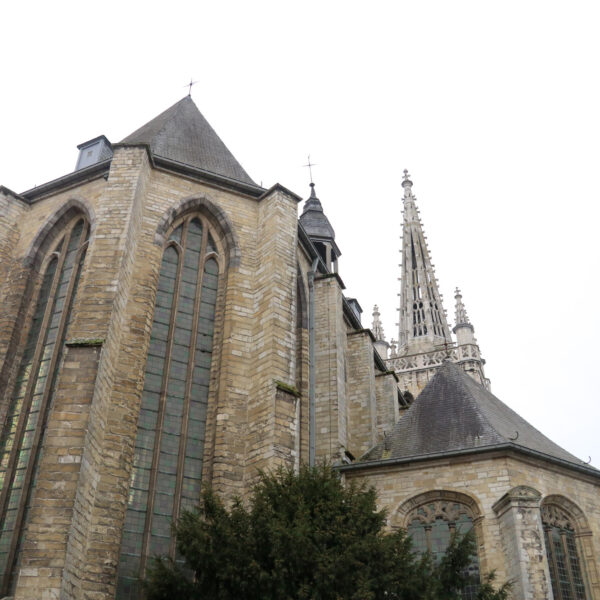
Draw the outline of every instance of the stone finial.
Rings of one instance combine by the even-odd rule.
[[[393,358],[397,357],[398,356],[397,351],[397,343],[396,341],[392,339],[390,343],[390,357]]]
[[[385,337],[383,328],[382,324],[380,320],[380,313],[378,307],[378,305],[374,305],[373,312],[372,332],[374,336],[377,341],[385,341]]]
[[[409,176],[410,177],[407,169],[404,169],[404,175],[403,179],[402,186],[404,189],[404,193],[405,197],[411,197],[412,195],[412,187],[413,183],[410,179]]]

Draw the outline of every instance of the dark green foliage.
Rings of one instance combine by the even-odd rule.
[[[335,471],[325,465],[313,468],[303,467],[298,475],[283,469],[274,474],[262,474],[254,489],[247,509],[238,501],[228,510],[210,490],[205,490],[197,511],[183,514],[176,528],[178,551],[186,561],[185,570],[165,559],[154,560],[146,586],[148,600],[392,600],[451,600],[460,598],[459,589],[466,581],[462,574],[474,549],[474,542],[469,536],[453,540],[448,552],[439,565],[434,565],[430,557],[412,553],[410,540],[403,531],[388,533],[384,532],[385,512],[377,510],[375,491],[353,483],[343,485]],[[493,575],[482,587],[478,600],[504,600],[507,590],[496,592],[492,586]]]

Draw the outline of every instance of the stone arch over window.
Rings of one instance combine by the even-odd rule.
[[[588,600],[600,597],[600,592],[592,542],[592,533],[583,511],[573,502],[561,495],[548,495],[541,504],[541,512],[546,552],[552,587],[555,600]]]
[[[22,328],[23,332],[14,374],[7,393],[4,423],[0,437],[0,557],[1,595],[12,593],[16,582],[30,506],[33,498],[44,441],[46,426],[52,409],[59,371],[90,234],[90,221],[82,211],[79,201],[68,202],[47,221],[34,241],[26,258],[32,273],[24,299]]]
[[[216,315],[225,284],[227,256],[232,250],[222,242],[228,239],[227,234],[215,228],[210,213],[194,210],[192,203],[179,213],[171,211],[176,217],[165,233],[144,382],[120,555],[117,594],[119,600],[139,598],[140,592],[139,580],[144,574],[149,559],[156,554],[169,555],[176,560],[175,541],[171,534],[171,525],[185,509],[192,509],[198,502],[202,477],[211,373],[218,344],[214,344]]]
[[[430,552],[436,561],[443,556],[454,534],[463,535],[474,529],[477,551],[472,559],[467,571],[475,583],[466,586],[462,591],[462,597],[466,600],[475,599],[479,588],[480,566],[483,549],[482,515],[477,503],[472,497],[459,492],[447,490],[433,490],[414,497],[402,504],[397,512],[397,524],[405,528],[413,540],[413,548],[421,552]]]
[[[54,213],[48,217],[26,252],[23,263],[27,267],[39,267],[41,262],[54,242],[56,237],[62,234],[64,227],[74,218],[79,215],[83,215],[89,225],[88,239],[93,234],[95,227],[95,217],[94,210],[87,200],[80,198],[70,198]]]
[[[231,221],[225,211],[205,195],[188,197],[181,201],[179,205],[168,210],[160,221],[155,234],[155,243],[161,247],[165,245],[166,234],[170,229],[171,224],[182,218],[185,214],[194,213],[203,214],[212,226],[216,234],[227,251],[223,258],[228,261],[227,267],[238,267],[241,257],[240,246]]]

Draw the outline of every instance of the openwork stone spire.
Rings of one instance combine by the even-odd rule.
[[[374,305],[373,311],[372,315],[373,315],[372,327],[371,329],[374,336],[377,341],[385,340],[384,329],[383,331],[383,326],[380,319],[380,313],[378,307],[378,305]]]
[[[459,347],[466,344],[478,344],[474,336],[474,326],[470,323],[465,306],[462,300],[462,296],[460,291],[457,287],[455,290],[455,325],[452,331],[456,334]]]
[[[408,171],[405,170],[402,185],[404,189],[404,212],[402,242],[402,261],[399,332],[399,354],[429,351],[452,340],[443,308],[442,302],[422,227],[412,192],[412,182],[409,178]]]
[[[462,300],[462,296],[459,288],[455,288],[455,302],[456,300],[455,309],[455,325],[465,325],[470,323],[464,304]]]
[[[388,357],[390,345],[386,342],[382,323],[381,323],[378,305],[374,305],[372,326],[371,330],[375,338],[375,347],[382,358],[387,359]]]

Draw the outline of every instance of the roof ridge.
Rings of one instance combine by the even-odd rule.
[[[247,184],[256,185],[193,101],[189,94],[171,106],[124,138],[121,143],[126,144],[144,143],[149,145],[152,155],[170,160],[185,165]]]

